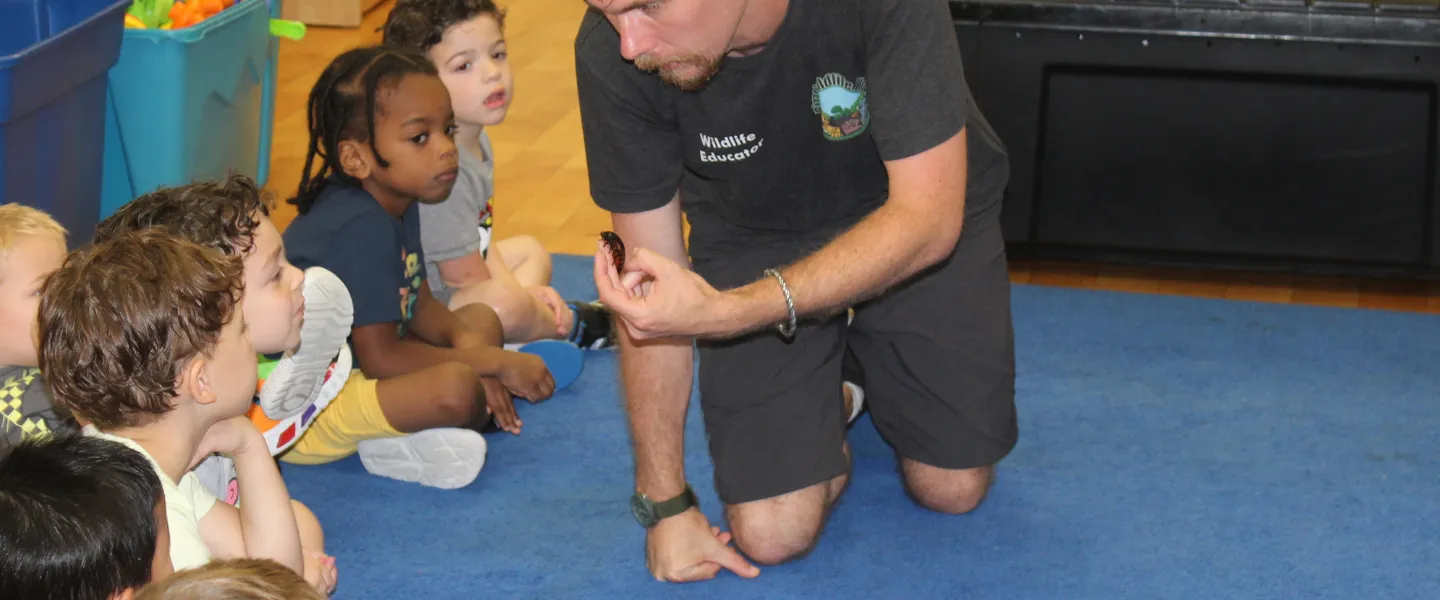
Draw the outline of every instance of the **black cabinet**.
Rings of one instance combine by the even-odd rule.
[[[1430,277],[1440,274],[1440,173],[1436,139],[1440,137],[1440,0],[1412,0],[1403,5],[1206,2],[1049,2],[990,0],[950,2],[972,92],[1011,154],[1012,176],[1002,215],[1012,255]]]

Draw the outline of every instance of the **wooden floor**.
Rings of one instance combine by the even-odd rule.
[[[506,33],[516,86],[513,105],[505,123],[490,130],[496,153],[496,230],[501,237],[527,233],[538,238],[554,253],[593,253],[598,232],[609,228],[608,216],[590,202],[573,69],[572,41],[586,4],[577,0],[502,0],[500,4],[507,10]],[[1012,280],[1020,283],[1273,302],[1403,310],[1440,314],[1440,284],[1125,267],[1088,263],[1012,262]],[[305,107],[309,89],[330,59],[350,47],[379,42],[378,29],[392,5],[388,0],[370,13],[359,29],[311,28],[304,41],[282,41],[271,175],[267,186],[281,199],[292,196],[299,181],[308,142]],[[276,222],[283,227],[295,214],[288,204],[280,209]]]

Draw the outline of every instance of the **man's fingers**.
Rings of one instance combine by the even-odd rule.
[[[629,337],[633,340],[645,340],[650,338],[650,336],[636,327],[627,319],[622,318],[620,321],[625,328]],[[613,306],[609,307],[614,310]]]
[[[760,574],[760,570],[740,556],[738,552],[726,545],[720,544],[714,547],[708,560],[718,564],[742,577],[753,578]]]
[[[670,581],[678,583],[699,581],[713,579],[718,573],[721,566],[715,563],[707,561],[702,562],[680,569],[676,571],[667,577]]]
[[[668,259],[645,248],[635,248],[626,264],[628,273],[641,273],[653,276],[665,270],[669,263]]]
[[[635,271],[627,271],[621,278],[620,285],[623,289],[631,291],[632,295],[636,294],[634,291],[639,285],[639,284],[647,278],[646,273]]]
[[[603,301],[608,300],[612,303],[616,297],[625,295],[624,288],[619,287],[619,276],[610,260],[608,253],[602,249],[595,254],[593,269],[593,274],[598,293]]]
[[[624,320],[634,315],[642,306],[639,300],[632,296],[630,289],[622,286],[620,277],[609,263],[609,259],[597,254],[595,258],[595,264],[594,275],[599,301]]]

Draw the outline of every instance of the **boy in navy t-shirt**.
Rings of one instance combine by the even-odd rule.
[[[343,52],[321,73],[310,95],[310,151],[294,203],[300,213],[283,234],[289,260],[298,268],[323,267],[337,276],[349,290],[354,310],[349,342],[359,369],[306,435],[282,460],[305,464],[329,462],[357,452],[369,472],[438,487],[462,487],[474,479],[483,465],[486,445],[479,433],[493,426],[516,435],[522,428],[511,395],[539,402],[551,396],[558,380],[538,355],[504,350],[502,326],[493,309],[480,303],[452,311],[433,296],[426,281],[417,202],[440,202],[452,192],[457,171],[453,115],[449,96],[433,65],[420,54],[382,46],[367,46]],[[579,348],[563,342],[551,341],[578,364]]]
[[[504,393],[505,387],[493,378],[478,378],[470,364],[443,359],[429,366],[410,357],[388,356],[384,361],[357,345],[353,332],[365,327],[393,323],[395,338],[405,345],[424,345],[426,350],[459,349],[466,341],[423,339],[413,327],[424,291],[426,276],[418,226],[417,206],[413,203],[398,220],[362,189],[332,180],[310,208],[287,228],[283,235],[288,259],[299,268],[325,267],[342,280],[350,292],[355,311],[350,344],[358,366],[328,410],[322,413],[303,440],[280,460],[296,464],[323,464],[358,452],[366,468],[374,474],[444,488],[464,487],[477,476],[486,456],[486,444],[480,434],[497,428],[482,399],[488,393]],[[486,346],[479,338],[494,337],[484,350],[509,359],[540,361],[536,357],[499,349],[499,324],[490,311],[489,320],[495,321],[492,334],[473,332],[473,346]],[[489,310],[480,306],[456,316],[469,321],[485,321],[487,317],[468,314]],[[443,416],[456,417],[441,426]]]

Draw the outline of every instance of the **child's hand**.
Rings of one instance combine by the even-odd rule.
[[[525,289],[529,294],[544,303],[554,314],[555,321],[557,326],[556,331],[557,335],[564,335],[571,331],[573,312],[556,290],[548,286],[538,286]]]
[[[321,553],[306,550],[304,554],[304,578],[320,593],[327,596],[333,594],[338,582],[338,570],[334,557]]]
[[[255,447],[265,448],[263,437],[248,418],[242,415],[218,422],[211,426],[198,445],[191,462],[191,469],[211,454],[217,452],[236,456],[244,453]]]
[[[500,381],[511,394],[536,402],[549,398],[553,393],[555,385],[553,377],[541,358],[532,354],[517,352],[508,352],[497,376]]]
[[[483,376],[480,380],[484,390],[486,406],[498,427],[505,431],[514,435],[518,435],[523,424],[516,413],[510,392],[496,379]]]

